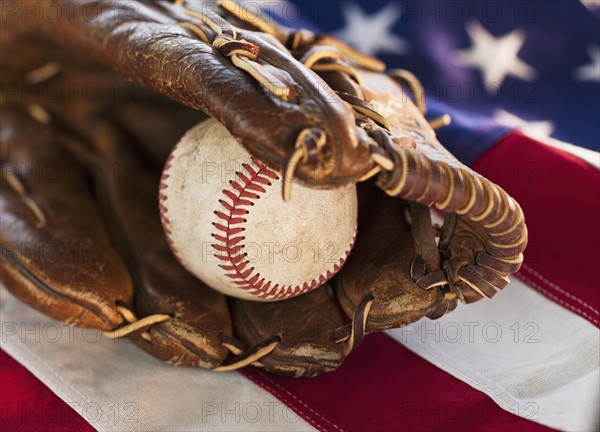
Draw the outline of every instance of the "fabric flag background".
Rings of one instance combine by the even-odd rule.
[[[415,72],[424,82],[432,117],[449,112],[455,122],[439,133],[440,140],[463,161],[506,189],[523,206],[531,235],[525,264],[512,283],[492,300],[462,307],[438,321],[424,320],[402,329],[369,336],[338,371],[312,379],[300,380],[272,376],[255,369],[225,374],[171,367],[160,363],[126,342],[107,341],[97,334],[58,325],[14,299],[5,289],[1,289],[0,420],[1,430],[325,430],[330,431],[353,430],[599,430],[600,337],[600,228],[600,180],[598,146],[600,138],[600,45],[599,5],[596,1],[510,2],[380,1],[342,2],[323,1],[263,2],[263,7],[280,21],[335,33],[360,49],[383,58],[391,67],[404,67]]]
[[[510,127],[518,127],[539,138],[551,137],[597,151],[600,144],[600,46],[600,1],[555,1],[535,0],[523,2],[506,1],[384,0],[294,0],[290,2],[264,1],[282,20],[293,26],[299,25],[338,36],[363,52],[378,56],[391,68],[397,67],[409,69],[422,81],[433,112],[461,109],[484,115]],[[440,140],[453,149],[465,139],[453,140],[452,130],[440,130]],[[472,152],[484,152],[495,140],[483,140],[471,148]],[[478,154],[467,155],[457,150],[456,156],[470,164]],[[497,130],[490,124],[491,131],[485,133],[497,138]]]

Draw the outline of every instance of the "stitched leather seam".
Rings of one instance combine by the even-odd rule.
[[[278,299],[296,296],[309,291],[327,282],[342,266],[352,250],[355,236],[343,257],[330,270],[309,282],[299,285],[282,285],[265,280],[256,272],[254,267],[248,267],[250,263],[246,258],[243,233],[246,220],[244,216],[248,214],[255,201],[260,198],[260,194],[265,192],[267,187],[271,186],[271,180],[279,178],[276,172],[272,171],[257,159],[252,157],[251,162],[242,164],[243,170],[235,172],[237,179],[230,182],[231,188],[222,190],[223,198],[219,201],[223,210],[214,212],[220,221],[213,224],[215,231],[212,235],[218,242],[212,245],[219,254],[215,256],[223,262],[218,266],[225,270],[225,274],[238,287],[260,298]]]
[[[91,313],[111,328],[116,325],[98,310],[95,310],[92,305],[88,305],[74,297],[60,292],[55,289],[44,281],[36,273],[23,263],[23,260],[13,254],[7,253],[3,245],[0,249],[0,257],[9,265],[2,270],[8,272],[12,267],[17,274],[36,286],[48,296],[57,300],[72,303],[81,308],[82,312],[79,317],[83,316],[83,313]],[[78,324],[77,320],[69,320],[68,324]]]
[[[172,231],[169,229],[170,221],[167,215],[168,210],[164,203],[167,199],[167,195],[164,193],[168,186],[166,181],[170,176],[168,173],[172,165],[172,161],[178,145],[176,145],[167,159],[165,163],[159,186],[159,210],[160,218],[163,229],[168,245],[178,262],[185,268],[186,268],[178,252],[172,239]]]

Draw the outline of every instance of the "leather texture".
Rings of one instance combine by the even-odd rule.
[[[308,293],[285,301],[269,303],[231,299],[233,319],[240,338],[248,345],[254,345],[274,337],[279,338],[279,343],[273,352],[260,360],[263,367],[272,372],[295,376],[313,376],[334,370],[341,365],[345,357],[343,344],[337,343],[332,337],[333,332],[343,325],[342,319],[328,290],[328,286],[322,286]]]
[[[286,157],[293,148],[299,129],[317,127],[325,131],[328,141],[322,164],[336,168],[325,177],[316,165],[300,172],[300,179],[314,185],[355,181],[372,166],[367,152],[347,151],[357,146],[358,134],[353,124],[352,112],[313,71],[303,66],[272,36],[250,30],[238,29],[238,38],[248,40],[261,49],[261,64],[276,73],[276,78],[289,87],[292,95],[285,101],[261,89],[260,85],[244,71],[232,66],[230,60],[177,23],[194,21],[182,8],[163,1],[153,2],[135,2],[124,6],[122,2],[100,1],[86,1],[74,3],[67,1],[42,1],[38,8],[43,9],[45,3],[55,3],[56,7],[71,13],[51,22],[36,19],[35,15],[29,16],[33,22],[19,22],[14,24],[36,32],[62,48],[102,63],[125,76],[191,108],[199,109],[222,122],[247,148],[251,153],[275,168],[281,168]],[[190,10],[220,11],[212,2],[189,2]],[[12,15],[8,18],[20,21],[29,15]],[[181,68],[181,58],[185,59],[189,67]],[[204,28],[213,39],[212,29]],[[203,26],[196,18],[196,25]],[[271,119],[266,123],[265,115]]]
[[[417,256],[414,241],[406,215],[408,208],[407,202],[390,197],[370,184],[361,184],[359,191],[360,204],[359,211],[359,229],[354,249],[346,264],[340,271],[334,281],[337,297],[342,308],[350,317],[365,296],[370,294],[375,298],[367,323],[368,331],[387,329],[403,326],[416,321],[434,312],[444,302],[444,294],[439,287],[428,290],[423,289],[412,280],[409,269]]]
[[[4,106],[1,111],[0,134],[2,138],[2,165],[2,181],[0,191],[2,258],[2,282],[26,302],[35,306],[42,306],[44,311],[56,319],[72,324],[109,330],[121,324],[123,319],[114,306],[118,303],[131,304],[133,290],[129,274],[111,242],[83,170],[75,158],[62,148],[61,142],[71,138],[52,133],[37,123],[19,107]]]
[[[85,1],[75,2],[38,2],[38,9],[49,3],[70,12],[51,22],[23,13],[26,1],[2,9],[0,69],[3,77],[3,104],[0,124],[2,179],[0,188],[2,264],[2,282],[24,301],[60,321],[104,330],[107,337],[128,337],[157,358],[176,364],[227,371],[250,365],[297,377],[315,375],[336,369],[369,332],[406,325],[425,317],[435,319],[463,304],[494,296],[520,267],[528,233],[520,206],[502,189],[460,164],[438,141],[431,125],[425,119],[426,106],[417,79],[405,71],[387,71],[381,62],[352,50],[329,36],[287,29],[254,16],[234,2],[138,2]],[[226,298],[187,273],[171,254],[159,220],[158,195],[160,170],[177,139],[207,115],[217,118],[258,159],[285,174],[284,197],[294,197],[294,180],[319,189],[360,182],[358,232],[354,249],[333,282],[295,299],[265,304]],[[431,206],[445,215],[442,226],[432,224]],[[54,88],[63,89],[59,97],[47,97]],[[96,251],[90,257],[81,248]]]
[[[126,263],[135,286],[135,311],[137,316],[147,316],[159,313],[169,315],[170,319],[149,329],[150,340],[136,339],[141,346],[163,360],[176,364],[212,368],[222,363],[229,352],[221,343],[222,335],[232,336],[232,328],[225,297],[207,286],[187,272],[177,261],[170,250],[163,232],[158,212],[158,175],[147,167],[135,153],[125,134],[110,121],[98,122],[92,141],[98,150],[96,167],[100,167],[95,183],[102,209],[113,239]]]

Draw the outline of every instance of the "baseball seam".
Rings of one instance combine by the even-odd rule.
[[[172,161],[174,157],[174,154],[178,146],[176,145],[167,159],[163,171],[159,185],[159,210],[160,218],[164,233],[169,247],[177,260],[184,268],[186,267],[183,262],[172,239],[172,232],[169,227],[171,222],[167,215],[168,209],[165,204],[166,199],[167,201],[166,189],[168,189],[168,185],[166,181],[170,176],[169,171],[172,165]]]
[[[211,235],[218,242],[212,245],[218,253],[216,256],[222,263],[218,265],[225,271],[225,275],[238,287],[260,298],[278,299],[296,296],[311,290],[328,281],[341,267],[349,255],[354,244],[355,235],[343,257],[330,270],[314,279],[310,283],[306,282],[302,285],[285,285],[275,284],[271,281],[266,281],[254,267],[249,267],[250,263],[244,250],[245,216],[250,212],[250,207],[254,206],[254,201],[260,198],[260,194],[266,192],[266,188],[272,185],[271,180],[279,178],[276,172],[271,170],[255,158],[251,158],[251,163],[242,164],[244,171],[236,171],[237,179],[230,182],[231,189],[222,189],[223,198],[218,201],[224,209],[213,213],[221,220],[213,223],[215,230]]]

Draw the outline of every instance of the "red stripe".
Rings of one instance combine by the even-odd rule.
[[[339,370],[316,378],[299,380],[268,375],[256,369],[246,369],[243,374],[291,407],[317,429],[328,431],[353,430],[453,430],[494,431],[498,430],[541,431],[550,429],[502,410],[487,396],[425,361],[382,334],[373,334],[351,355]],[[526,254],[526,264],[557,287],[553,287],[527,269],[521,273],[530,280],[536,279],[543,288],[572,308],[588,310],[581,301],[598,310],[598,297],[592,292],[598,285],[598,273],[592,261],[598,258],[598,172],[576,159],[518,134],[513,134],[499,143],[475,163],[475,168],[506,188],[523,205],[529,226],[531,242]],[[49,430],[43,418],[36,423],[26,413],[43,404],[49,390],[6,355],[0,354],[3,408],[6,400],[23,409],[2,410],[0,430],[11,430],[17,421],[25,421],[27,430]],[[64,419],[69,429],[85,428],[86,423],[54,395],[53,407],[56,419]],[[8,377],[13,377],[14,385],[6,385]]]
[[[92,427],[69,406],[59,398],[49,389],[22,366],[6,354],[4,351],[0,350],[0,431],[95,431]]]
[[[349,431],[447,430],[458,431],[545,431],[552,430],[533,422],[516,416],[500,408],[487,396],[424,360],[383,334],[369,334],[362,345],[353,352],[342,366],[334,372],[309,379],[286,378],[269,374],[253,368],[246,369],[241,373],[271,393],[317,429],[330,432]]]
[[[536,141],[519,133],[513,133],[483,155],[474,163],[473,168],[504,188],[521,204],[525,214],[531,240],[525,254],[525,263],[518,276],[546,296],[596,325],[600,327],[600,264],[600,171],[569,154]]]
[[[346,430],[517,430],[522,431],[549,430],[543,426],[502,410],[487,396],[418,357],[396,342],[380,334],[368,335],[362,346],[352,353],[339,370],[310,380],[298,380],[275,377],[253,369],[245,370],[245,375],[280,399],[318,429],[331,431]],[[598,171],[576,158],[535,141],[516,132],[504,139],[475,162],[474,168],[503,187],[521,203],[526,216],[530,234],[530,245],[526,251],[526,266],[520,274],[527,282],[559,303],[589,319],[595,317],[593,309],[598,310],[598,234],[598,202],[600,178]]]

